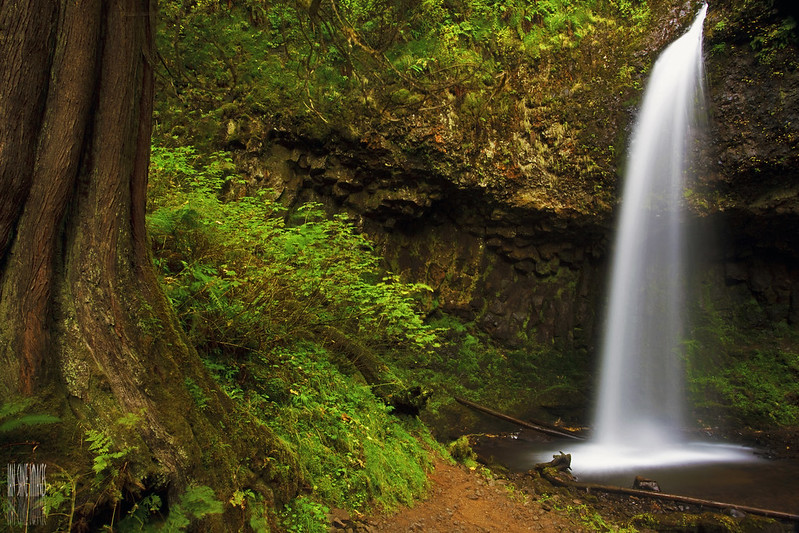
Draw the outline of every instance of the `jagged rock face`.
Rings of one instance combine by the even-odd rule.
[[[617,160],[611,154],[592,152],[584,146],[594,142],[624,144],[636,101],[612,91],[585,101],[573,80],[566,87],[555,86],[557,113],[529,96],[520,96],[515,115],[519,120],[504,131],[460,133],[455,99],[437,115],[388,125],[383,129],[310,141],[284,131],[272,134],[266,149],[241,155],[239,163],[286,205],[309,200],[321,201],[333,211],[347,211],[375,243],[393,271],[434,288],[434,306],[477,323],[487,332],[510,346],[544,342],[566,351],[593,352],[602,303],[613,217]],[[754,296],[766,320],[799,322],[799,265],[799,219],[799,76],[795,44],[778,49],[768,65],[750,46],[752,37],[729,23],[725,31],[709,31],[707,60],[710,120],[699,179],[688,198],[700,222],[724,237],[708,268],[708,279],[722,287],[716,293],[733,314]],[[664,23],[648,39],[652,49],[628,60],[645,65],[693,17],[688,5],[662,11]],[[781,14],[749,3],[749,9],[764,20],[780,20]],[[524,72],[518,72],[507,83],[525,88]],[[707,26],[719,25],[711,10]],[[585,69],[601,69],[595,61],[585,63]],[[588,72],[597,80],[599,70]],[[514,153],[508,161],[499,156]]]
[[[767,321],[799,324],[799,193],[799,57],[794,34],[786,31],[789,15],[796,16],[796,4],[776,1],[773,6],[748,1],[731,19],[739,23],[720,28],[715,17],[709,16],[707,47],[708,86],[711,116],[706,157],[708,163],[698,185],[705,203],[697,210],[713,219],[723,246],[717,255],[716,262],[731,293],[739,292],[745,297],[754,297]],[[736,5],[721,2],[718,10],[732,10]]]
[[[605,231],[591,216],[564,218],[540,210],[519,208],[498,200],[490,191],[477,187],[460,187],[410,159],[398,160],[389,152],[379,153],[368,147],[348,148],[341,143],[311,149],[293,141],[274,142],[268,156],[240,161],[263,186],[273,189],[276,198],[288,205],[307,200],[323,202],[332,211],[348,211],[386,259],[389,268],[411,280],[428,284],[434,291],[434,306],[467,320],[476,320],[487,332],[508,345],[518,345],[530,340],[558,344],[563,348],[586,347],[591,341],[585,332],[592,332],[600,255],[605,245]]]

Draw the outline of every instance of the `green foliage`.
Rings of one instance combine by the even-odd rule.
[[[285,223],[282,207],[269,201],[264,194],[243,195],[229,202],[220,201],[224,178],[218,162],[228,162],[226,155],[211,156],[212,166],[199,169],[191,164],[194,151],[161,149],[154,150],[151,180],[154,195],[168,190],[166,197],[156,195],[148,221],[157,256],[156,263],[162,269],[166,291],[195,345],[209,353],[215,351],[244,352],[267,349],[303,332],[311,335],[315,327],[333,324],[377,345],[409,344],[423,350],[435,344],[435,334],[424,324],[414,306],[414,296],[428,289],[422,285],[402,283],[395,275],[381,273],[370,243],[353,229],[344,216],[325,218],[318,205],[303,205],[293,215],[294,226]],[[235,185],[235,177],[227,183]]]
[[[197,406],[200,410],[204,410],[207,406],[208,402],[208,399],[203,389],[198,385],[190,378],[186,377],[184,381],[185,386],[194,400]]]
[[[500,410],[510,411],[529,408],[530,403],[542,406],[557,405],[580,405],[588,401],[584,392],[587,388],[587,362],[581,353],[563,354],[550,347],[527,343],[524,347],[512,350],[499,346],[473,324],[464,324],[451,316],[440,312],[429,324],[439,332],[441,346],[433,352],[421,354],[411,361],[405,360],[398,361],[401,375],[403,371],[411,373],[421,382],[437,391],[430,402],[428,411],[431,416],[438,416],[440,410],[453,402],[452,397],[461,396],[479,402],[483,400]]]
[[[31,407],[32,401],[29,399],[24,399],[17,401],[9,401],[0,406],[0,433],[7,433],[15,430],[23,426],[38,426],[52,424],[61,421],[58,417],[44,413],[30,413],[26,414],[25,411]]]
[[[74,475],[57,465],[53,465],[58,471],[54,473],[48,472],[46,493],[44,502],[45,510],[45,514],[52,525],[53,520],[67,518],[65,531],[71,531],[75,513],[78,490],[78,485],[81,475]],[[63,511],[61,509],[68,505],[68,509]]]
[[[452,458],[456,461],[463,464],[468,467],[473,469],[478,465],[476,464],[477,456],[471,447],[468,437],[464,435],[452,442],[447,446],[447,450]]]
[[[286,505],[281,515],[282,521],[287,532],[292,533],[327,533],[329,526],[327,518],[328,508],[303,496],[301,496]]]
[[[169,513],[166,518],[160,518],[159,512],[162,505],[161,499],[156,495],[149,495],[133,506],[127,517],[119,525],[120,533],[143,532],[150,533],[159,531],[163,532],[184,531],[195,521],[212,514],[221,514],[224,509],[223,503],[217,499],[212,489],[206,486],[191,486],[181,496],[179,500],[170,506]]]
[[[242,1],[228,10],[225,3],[172,0],[161,3],[162,22],[156,37],[163,62],[161,104],[157,109],[158,123],[166,134],[189,134],[192,143],[203,145],[227,130],[226,143],[239,147],[258,140],[267,122],[281,122],[309,134],[346,129],[387,113],[402,116],[415,112],[454,93],[471,95],[472,101],[485,102],[478,109],[491,111],[464,115],[467,121],[495,120],[498,125],[508,118],[503,112],[506,75],[546,58],[538,68],[558,70],[552,59],[578,47],[586,38],[637,34],[650,21],[648,3],[640,0],[596,1],[540,0],[532,3],[519,0],[472,0],[408,2],[404,0],[325,0],[309,3],[280,0],[274,2]]]
[[[419,441],[423,427],[412,420],[401,421],[389,413],[390,408],[378,401],[371,391],[354,376],[345,376],[331,363],[326,352],[308,344],[301,344],[277,354],[287,372],[285,379],[290,383],[288,401],[280,405],[263,404],[263,419],[294,448],[302,461],[303,476],[313,488],[313,494],[322,501],[349,509],[364,510],[370,502],[385,508],[393,508],[400,504],[409,504],[424,493],[427,485],[426,472],[430,464],[429,452]]]
[[[752,38],[750,45],[753,50],[756,51],[758,58],[765,63],[772,63],[774,55],[777,51],[783,49],[790,43],[796,41],[796,21],[791,17],[787,17],[777,24],[774,24],[764,29]]]
[[[263,496],[248,489],[243,490],[236,490],[228,502],[235,508],[237,507],[245,511],[250,520],[246,521],[254,533],[270,533],[269,516],[269,512],[265,503]]]
[[[158,148],[154,150],[151,177],[151,209],[148,219],[157,265],[161,270],[163,283],[182,324],[224,392],[250,414],[269,427],[296,453],[304,479],[313,487],[310,500],[296,500],[288,511],[297,523],[315,520],[316,500],[358,510],[373,506],[389,508],[410,503],[426,491],[429,447],[421,443],[426,431],[415,420],[399,421],[362,380],[349,362],[340,360],[321,347],[324,328],[332,326],[372,349],[419,356],[435,348],[438,332],[424,324],[415,304],[418,294],[427,290],[424,286],[403,283],[398,277],[381,270],[370,243],[342,216],[326,218],[318,205],[304,205],[290,214],[262,193],[247,194],[247,186],[228,173],[225,153],[199,158],[194,150]],[[200,409],[207,401],[194,382],[186,379],[186,386]],[[244,507],[247,496],[243,491],[231,500],[232,505]],[[251,518],[266,528],[263,512]]]
[[[196,486],[190,488],[183,494],[178,502],[171,507],[169,515],[163,523],[154,529],[162,531],[177,531],[184,530],[195,519],[199,519],[210,514],[219,514],[223,512],[223,506],[222,502],[217,500],[212,489],[206,486]]]
[[[637,533],[638,529],[633,526],[620,526],[610,523],[593,508],[585,504],[567,505],[566,510],[569,514],[576,517],[589,531],[606,531],[616,533]]]
[[[794,57],[790,54],[781,54],[782,50],[792,44],[797,44],[799,35],[796,30],[796,19],[791,16],[782,16],[772,3],[758,0],[741,0],[714,14],[715,22],[708,34],[709,41],[713,44],[713,51],[719,53],[730,47],[731,50],[741,39],[748,39],[750,48],[761,63],[778,69],[785,68],[785,64],[779,64],[778,57],[783,58],[779,61],[793,63]]]
[[[799,354],[795,349],[799,336],[794,329],[784,324],[769,328],[753,322],[762,311],[755,301],[737,303],[737,314],[724,314],[708,303],[713,300],[707,296],[690,338],[685,342],[686,362],[688,377],[688,391],[701,419],[721,419],[758,428],[799,425]]]
[[[744,423],[756,426],[775,424],[783,426],[794,426],[799,424],[799,354],[793,351],[768,351],[756,350],[746,358],[731,361],[715,375],[704,375],[693,377],[692,386],[696,395],[704,398],[703,405],[707,404],[708,400],[722,402]]]
[[[109,478],[113,479],[119,476],[120,472],[124,467],[123,459],[132,451],[128,448],[118,450],[111,437],[102,432],[90,429],[85,430],[86,441],[89,446],[89,450],[94,454],[92,470],[95,474],[95,483],[99,485]]]
[[[119,529],[121,533],[137,531],[146,531],[152,518],[156,517],[160,511],[163,503],[160,497],[155,494],[150,494],[134,504],[125,518],[120,522]]]

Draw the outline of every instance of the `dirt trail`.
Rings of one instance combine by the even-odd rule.
[[[409,509],[404,509],[392,515],[373,516],[367,519],[365,531],[385,533],[413,532],[436,533],[471,533],[494,532],[511,533],[535,531],[556,532],[560,531],[577,532],[588,531],[576,518],[563,514],[508,487],[505,480],[487,480],[475,472],[459,465],[453,465],[438,460],[431,475],[431,490],[428,498]]]

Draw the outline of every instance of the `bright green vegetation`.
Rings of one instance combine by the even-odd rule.
[[[436,346],[436,332],[422,322],[412,297],[426,288],[404,283],[379,269],[370,245],[343,217],[324,218],[316,206],[306,205],[290,214],[258,192],[251,195],[231,171],[230,160],[222,153],[200,158],[192,149],[155,147],[153,153],[149,226],[165,289],[189,337],[226,395],[262,424],[271,427],[295,456],[307,493],[287,505],[280,518],[288,531],[320,531],[327,527],[323,504],[361,511],[374,507],[388,508],[410,503],[425,493],[431,454],[437,446],[417,419],[394,416],[347,359],[328,349],[325,334],[332,327],[378,352],[396,352],[395,358],[418,357]],[[199,388],[187,381],[186,385],[201,410],[205,401]],[[292,467],[268,456],[278,470]]]
[[[320,328],[331,326],[354,335],[373,346],[387,348],[400,345],[422,351],[432,348],[435,336],[430,327],[423,324],[414,306],[412,297],[427,290],[425,286],[402,283],[396,277],[379,270],[377,258],[366,238],[356,233],[343,215],[326,219],[319,207],[304,204],[289,215],[279,204],[269,201],[264,190],[248,193],[247,185],[234,177],[229,158],[212,153],[207,164],[189,148],[154,149],[151,211],[148,220],[158,265],[163,271],[165,288],[194,344],[204,353],[225,353],[237,357],[285,345],[297,339],[317,335]],[[231,198],[222,202],[223,193]]]

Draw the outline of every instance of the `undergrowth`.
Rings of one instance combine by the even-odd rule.
[[[548,86],[581,90],[582,84],[616,74],[616,58],[608,57],[633,36],[641,35],[651,19],[649,3],[641,0],[581,1],[460,0],[453,2],[434,0],[414,3],[392,0],[384,2],[323,0],[306,4],[282,0],[266,3],[259,0],[190,2],[175,0],[161,3],[161,23],[157,36],[160,53],[162,104],[157,108],[158,119],[172,134],[189,135],[193,143],[206,143],[228,125],[226,142],[231,146],[243,146],[278,122],[311,135],[357,127],[373,117],[407,116],[454,99],[463,128],[501,127],[519,118],[512,108],[515,88],[507,82],[531,64],[538,73],[543,95],[550,93]],[[600,68],[592,61],[590,78],[578,83],[571,64],[595,53],[598,44],[611,43]],[[549,109],[551,97],[540,103]],[[571,53],[583,46],[582,54]]]
[[[234,175],[229,157],[221,152],[202,157],[189,148],[153,148],[148,223],[162,283],[187,334],[224,392],[257,420],[273,429],[297,456],[306,491],[283,509],[278,519],[288,531],[320,531],[327,527],[324,506],[336,506],[359,511],[409,504],[425,493],[432,452],[438,448],[417,418],[392,415],[392,408],[379,400],[353,363],[331,349],[326,334],[332,328],[379,355],[391,352],[395,358],[424,356],[438,345],[436,330],[423,323],[414,298],[427,290],[424,286],[405,283],[381,269],[371,247],[343,216],[327,218],[316,205],[304,205],[291,214],[259,192],[250,194],[246,185]],[[201,390],[188,381],[185,385],[200,409],[205,402]]]
[[[440,418],[453,406],[453,397],[461,397],[484,404],[503,412],[527,412],[533,406],[545,409],[551,407],[584,405],[587,400],[588,379],[585,368],[578,363],[579,356],[569,356],[549,347],[532,343],[513,349],[500,346],[473,324],[465,323],[450,315],[438,313],[429,319],[429,325],[439,331],[440,345],[436,350],[418,354],[413,360],[405,359],[397,371],[401,375],[412,374],[420,382],[433,385],[435,392],[425,413],[426,420],[446,422]],[[579,415],[579,407],[573,411],[568,407],[555,417],[569,416],[568,422],[577,422],[573,417]],[[548,418],[551,413],[541,412],[541,416]]]
[[[799,338],[795,329],[784,323],[767,328],[742,326],[741,321],[753,320],[751,314],[745,318],[725,315],[706,301],[703,312],[686,344],[688,375],[688,388],[699,417],[710,423],[731,423],[761,429],[768,427],[799,425],[799,352],[796,348]],[[758,307],[753,301],[751,306]]]

